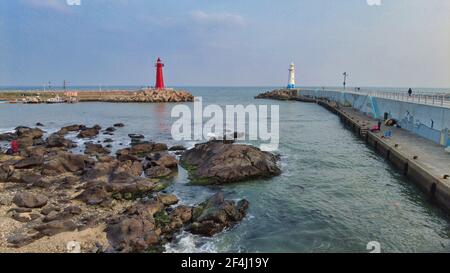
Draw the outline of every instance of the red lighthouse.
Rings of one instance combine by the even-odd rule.
[[[158,58],[157,62],[155,66],[156,66],[156,81],[155,88],[158,89],[163,89],[165,88],[163,74],[163,70],[164,64],[162,63],[160,58]]]

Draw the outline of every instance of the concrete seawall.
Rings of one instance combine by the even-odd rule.
[[[350,106],[346,107],[337,102],[326,99],[299,96],[296,92],[286,91],[281,94],[281,100],[298,100],[308,102],[315,102],[338,116],[348,129],[352,131],[359,137],[365,141],[367,145],[373,148],[378,154],[384,158],[424,192],[430,201],[443,208],[446,212],[450,212],[450,154],[445,151],[442,146],[432,141],[418,135],[413,132],[404,129],[387,126],[382,125],[380,132],[371,132],[370,128],[378,123],[378,119],[370,116]],[[257,98],[275,99],[280,100],[280,92],[274,92],[275,96],[270,96],[270,93],[265,93]],[[392,131],[392,137],[385,137],[383,133],[387,131]]]

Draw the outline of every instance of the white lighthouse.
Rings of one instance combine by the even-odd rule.
[[[289,77],[288,84],[287,88],[290,89],[294,89],[295,87],[295,64],[293,63],[290,64],[289,73]]]

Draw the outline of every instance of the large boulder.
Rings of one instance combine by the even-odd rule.
[[[44,131],[38,128],[32,128],[20,126],[16,128],[15,131],[19,138],[24,137],[30,137],[33,139],[37,139],[42,137],[44,133]]]
[[[38,208],[42,207],[46,205],[48,201],[48,199],[45,195],[39,194],[34,194],[26,192],[19,192],[14,196],[13,201],[18,207],[33,208]]]
[[[0,134],[0,141],[11,141],[17,139],[17,137],[18,137],[16,133],[8,132],[6,133]]]
[[[255,147],[248,145],[225,143],[221,141],[210,141],[205,143],[195,145],[195,147],[185,152],[181,158],[181,163],[190,171],[191,177],[196,182],[201,181],[205,183],[225,183],[241,181],[261,177],[272,177],[282,173],[277,165],[277,157],[271,153],[262,151]]]
[[[150,178],[163,178],[169,176],[172,172],[172,170],[168,168],[161,166],[153,166],[155,167],[147,168],[145,171],[145,175]]]
[[[85,149],[84,153],[90,155],[102,155],[109,154],[111,151],[105,148],[100,144],[86,143],[85,145],[86,149]]]
[[[87,156],[74,154],[67,152],[60,152],[56,154],[58,155],[53,156],[49,161],[44,163],[42,173],[44,175],[56,175],[61,174],[67,172],[76,172],[83,171],[86,166],[86,161],[88,161]]]
[[[64,135],[70,132],[76,132],[87,128],[83,125],[73,124],[75,125],[71,125],[67,126],[61,128],[57,133],[61,135]]]
[[[47,147],[51,148],[56,147],[60,147],[71,148],[76,147],[76,144],[73,142],[64,138],[63,134],[58,133],[54,133],[49,136],[46,141],[47,143]]]
[[[123,252],[142,252],[159,244],[159,237],[155,231],[156,226],[153,216],[154,212],[153,205],[142,204],[138,203],[128,208],[122,215],[111,220],[108,224],[106,231],[108,240],[114,251]]]
[[[247,200],[243,199],[236,204],[234,201],[224,200],[224,196],[222,192],[219,192],[193,209],[192,220],[193,223],[189,226],[189,231],[195,234],[198,234],[206,236],[211,236],[219,232],[228,227],[230,227],[240,221],[245,217],[249,204]]]
[[[145,156],[146,155],[153,152],[164,151],[166,151],[168,148],[166,144],[160,143],[141,143],[143,144],[138,144],[131,147],[130,152],[131,155]]]
[[[82,193],[75,198],[76,199],[82,201],[88,205],[98,205],[103,203],[107,203],[110,199],[110,195],[106,190],[104,185],[100,184],[90,183],[87,187]]]
[[[178,161],[175,156],[172,155],[168,153],[164,153],[156,152],[158,153],[153,153],[148,155],[146,158],[148,162],[149,162],[151,166],[159,166],[167,168],[174,168],[178,166]]]
[[[44,161],[43,157],[39,156],[32,156],[21,160],[14,164],[14,167],[17,169],[24,169],[36,167],[42,165]]]
[[[42,235],[49,236],[53,236],[59,233],[70,231],[73,231],[77,229],[77,226],[73,220],[57,220],[46,223],[45,223],[34,228],[35,230],[39,231]]]
[[[93,138],[97,136],[98,135],[100,131],[99,127],[95,127],[95,126],[91,128],[88,128],[81,130],[79,134],[76,136],[79,138]]]

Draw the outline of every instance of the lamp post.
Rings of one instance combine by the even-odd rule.
[[[346,81],[348,74],[349,73],[345,72],[343,74],[344,78],[343,85],[344,91],[346,88]]]

